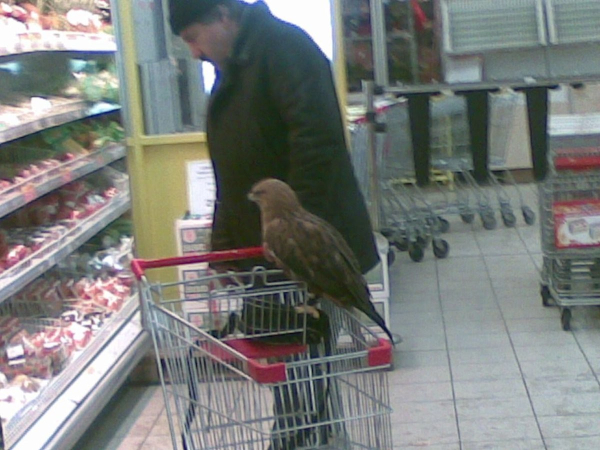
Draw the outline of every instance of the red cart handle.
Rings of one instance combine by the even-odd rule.
[[[213,252],[197,255],[184,256],[150,260],[140,259],[132,259],[131,268],[137,279],[140,280],[146,269],[161,268],[183,265],[203,263],[222,262],[246,259],[254,258],[263,256],[263,247],[252,247],[248,248]]]

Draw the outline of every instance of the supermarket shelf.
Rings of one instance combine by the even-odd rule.
[[[8,56],[41,51],[66,51],[90,53],[100,52],[109,53],[116,52],[117,48],[114,36],[107,34],[97,33],[69,32],[61,31],[46,30],[37,32],[26,32],[17,34],[13,36],[4,36],[0,45],[0,56]]]
[[[372,37],[369,35],[365,36],[351,36],[345,37],[345,41],[346,40],[350,42],[368,42],[372,41]]]
[[[395,31],[391,32],[387,32],[386,37],[388,41],[399,40],[397,39],[404,40],[408,40],[412,39],[412,36],[410,32],[406,31]]]
[[[126,154],[126,148],[119,144],[112,144],[80,158],[73,160],[32,177],[20,184],[0,192],[0,217],[3,217],[38,198],[60,187],[99,169],[119,159],[123,158]]]
[[[130,209],[130,197],[128,193],[114,198],[98,211],[80,222],[71,230],[61,238],[59,243],[50,251],[43,249],[31,255],[31,264],[15,276],[0,279],[0,303],[15,294],[29,283],[66,257],[108,225]]]
[[[39,396],[19,412],[5,427],[5,437],[10,449],[63,449],[72,447],[125,380],[128,375],[150,348],[150,336],[143,328],[139,310],[139,300],[135,294],[109,324],[99,332],[89,346],[79,354],[75,360],[41,392]]]
[[[99,109],[97,105],[91,107],[88,103],[81,101],[75,104],[75,107],[65,110],[61,107],[54,113],[51,111],[49,115],[40,116],[15,126],[0,130],[0,144],[15,140],[46,129],[62,125],[88,117],[118,111],[122,108],[118,105],[103,104]]]

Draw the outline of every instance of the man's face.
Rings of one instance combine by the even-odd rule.
[[[209,62],[222,70],[231,53],[238,29],[237,23],[232,20],[227,9],[221,7],[221,16],[216,20],[209,23],[196,23],[187,27],[181,32],[180,36],[187,44],[194,58]]]

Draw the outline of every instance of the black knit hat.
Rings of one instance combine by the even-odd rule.
[[[170,25],[174,34],[179,35],[183,29],[192,24],[199,22],[218,5],[223,4],[231,3],[231,0],[169,0],[170,20]]]

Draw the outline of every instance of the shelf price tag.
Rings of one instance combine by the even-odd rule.
[[[9,361],[9,365],[17,365],[21,364],[25,362],[25,353],[24,348],[22,344],[14,345],[7,346],[6,350],[6,354]]]
[[[28,184],[24,186],[23,186],[21,190],[22,195],[23,195],[26,202],[30,202],[34,200],[37,196],[37,190],[34,184]]]

